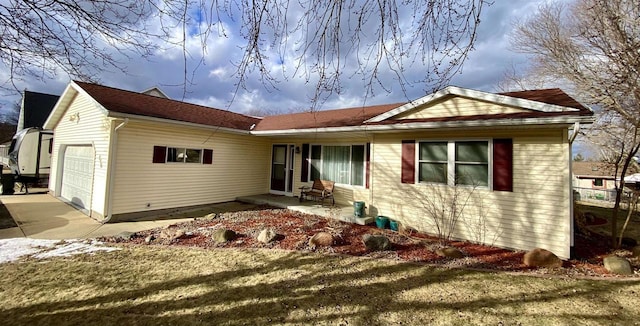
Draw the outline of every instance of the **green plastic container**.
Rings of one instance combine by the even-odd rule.
[[[353,205],[354,205],[354,216],[360,218],[365,216],[365,202],[361,201],[355,201]]]
[[[389,220],[389,223],[390,229],[394,231],[398,231],[398,222],[394,220]]]
[[[377,216],[376,219],[376,226],[379,228],[384,229],[388,227],[389,225],[389,218],[385,216]]]

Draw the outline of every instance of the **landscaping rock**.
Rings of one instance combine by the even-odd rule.
[[[604,266],[606,270],[614,274],[627,275],[633,274],[630,263],[627,259],[621,257],[615,256],[608,256],[603,259]]]
[[[381,235],[377,235],[365,234],[362,238],[364,244],[369,251],[380,251],[389,250],[391,246],[389,239],[385,236]]]
[[[214,231],[211,236],[213,240],[217,243],[223,243],[225,242],[234,240],[237,236],[236,232],[233,231],[228,229],[222,228]]]
[[[116,239],[124,240],[126,241],[130,241],[136,234],[135,232],[123,231],[116,235]]]
[[[637,241],[635,239],[627,237],[623,237],[621,243],[623,246],[630,247],[634,247],[638,245]]]
[[[175,231],[170,238],[171,241],[176,241],[181,239],[185,237],[186,233],[184,230],[180,229],[179,229]]]
[[[557,257],[556,255],[549,251],[541,248],[535,248],[524,255],[523,261],[526,266],[537,267],[553,268],[557,268],[562,267],[562,260]]]
[[[640,257],[640,246],[634,246],[636,247],[632,248],[631,253],[632,251],[632,256],[635,257]]]
[[[440,256],[442,257],[455,258],[463,258],[465,255],[458,249],[454,247],[444,247],[446,248],[441,248],[436,250],[435,253]]]
[[[327,232],[318,232],[311,237],[308,242],[309,246],[313,248],[318,247],[326,247],[331,246],[335,243],[335,239],[332,234],[331,234]]]
[[[267,229],[263,229],[259,234],[257,238],[257,240],[263,243],[268,243],[276,240],[277,236],[277,234],[275,230],[269,228]]]
[[[145,244],[150,244],[154,239],[155,241],[155,237],[152,235],[150,235],[146,237],[145,240]]]

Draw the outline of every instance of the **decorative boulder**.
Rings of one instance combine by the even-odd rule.
[[[136,234],[135,232],[123,231],[116,235],[116,239],[120,240],[129,241],[136,236]]]
[[[540,248],[535,248],[524,255],[523,263],[527,266],[536,267],[557,268],[562,267],[562,260],[550,251]]]
[[[389,239],[385,236],[381,235],[377,235],[365,234],[362,238],[367,250],[372,251],[380,251],[389,250],[391,246]]]
[[[273,241],[277,238],[277,234],[275,230],[269,228],[267,229],[263,229],[259,234],[257,238],[257,240],[263,243],[268,243]]]
[[[640,246],[634,246],[636,247],[632,248],[631,253],[632,251],[632,256],[635,257],[640,257]]]
[[[154,235],[150,235],[146,237],[145,240],[145,244],[150,244],[154,239],[155,241],[155,237]]]
[[[436,250],[435,253],[440,256],[442,257],[453,258],[463,258],[464,254],[458,249],[454,247],[444,247],[446,248],[441,248]]]
[[[213,240],[217,243],[223,243],[229,241],[231,241],[235,239],[237,235],[234,231],[228,229],[222,228],[214,231],[211,236]]]
[[[327,232],[318,232],[311,237],[308,242],[309,246],[313,248],[318,247],[325,247],[332,246],[335,242],[333,235]]]
[[[603,259],[604,266],[606,270],[614,274],[627,275],[633,274],[633,272],[630,263],[627,259],[621,257],[615,256],[608,256]]]

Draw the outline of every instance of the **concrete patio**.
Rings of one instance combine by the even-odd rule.
[[[21,194],[0,196],[0,200],[6,207],[17,226],[0,230],[0,239],[23,237],[42,239],[66,239],[91,238],[116,235],[124,231],[131,232],[136,232],[191,220],[195,217],[202,216],[212,212],[221,212],[243,210],[247,209],[254,205],[268,205],[340,220],[363,225],[373,223],[374,217],[355,218],[353,206],[335,205],[325,202],[325,206],[316,201],[305,201],[301,202],[295,197],[282,196],[267,194],[241,197],[237,198],[237,202],[232,202],[208,205],[197,210],[188,211],[172,214],[168,217],[160,215],[143,220],[131,222],[107,223],[103,224],[87,216],[73,207],[61,201],[46,193],[37,194]]]
[[[304,213],[317,215],[325,217],[337,219],[342,221],[364,225],[374,223],[374,217],[368,216],[360,218],[354,216],[354,207],[343,205],[331,205],[330,201],[325,201],[324,206],[319,202],[308,200],[301,201],[296,197],[291,197],[279,195],[267,194],[238,197],[237,201],[254,204],[265,205],[288,209]]]

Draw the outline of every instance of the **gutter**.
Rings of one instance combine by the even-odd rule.
[[[298,135],[319,133],[340,132],[388,132],[409,131],[417,129],[467,128],[476,127],[501,127],[512,126],[519,127],[527,125],[569,124],[573,123],[579,126],[580,122],[588,124],[593,123],[593,117],[564,118],[560,117],[552,117],[550,118],[534,118],[495,120],[458,121],[450,122],[420,122],[399,124],[379,125],[363,125],[343,127],[328,127],[318,128],[296,129],[253,131],[249,132],[253,135],[258,136],[277,136]]]
[[[100,223],[107,223],[112,218],[113,194],[113,186],[115,182],[115,169],[113,168],[115,165],[116,159],[118,134],[118,130],[126,126],[129,122],[129,118],[125,118],[124,121],[114,128],[112,135],[112,139],[110,143],[109,154],[107,168],[107,172],[108,176],[107,181],[107,188],[105,201],[106,203],[104,218]]]
[[[214,126],[183,121],[160,118],[138,115],[109,111],[107,115],[108,117],[117,118],[122,118],[126,120],[130,119],[137,120],[153,122],[162,123],[166,123],[174,125],[178,125],[196,128],[213,130],[245,135],[249,135],[251,132],[248,130],[235,129],[226,127]]]
[[[574,252],[575,240],[575,236],[574,207],[573,180],[573,175],[572,164],[573,158],[572,145],[579,132],[580,128],[580,122],[576,121],[573,128],[573,132],[569,138],[569,160],[568,164],[569,168],[569,200],[570,240],[570,258],[574,258],[575,254]]]

